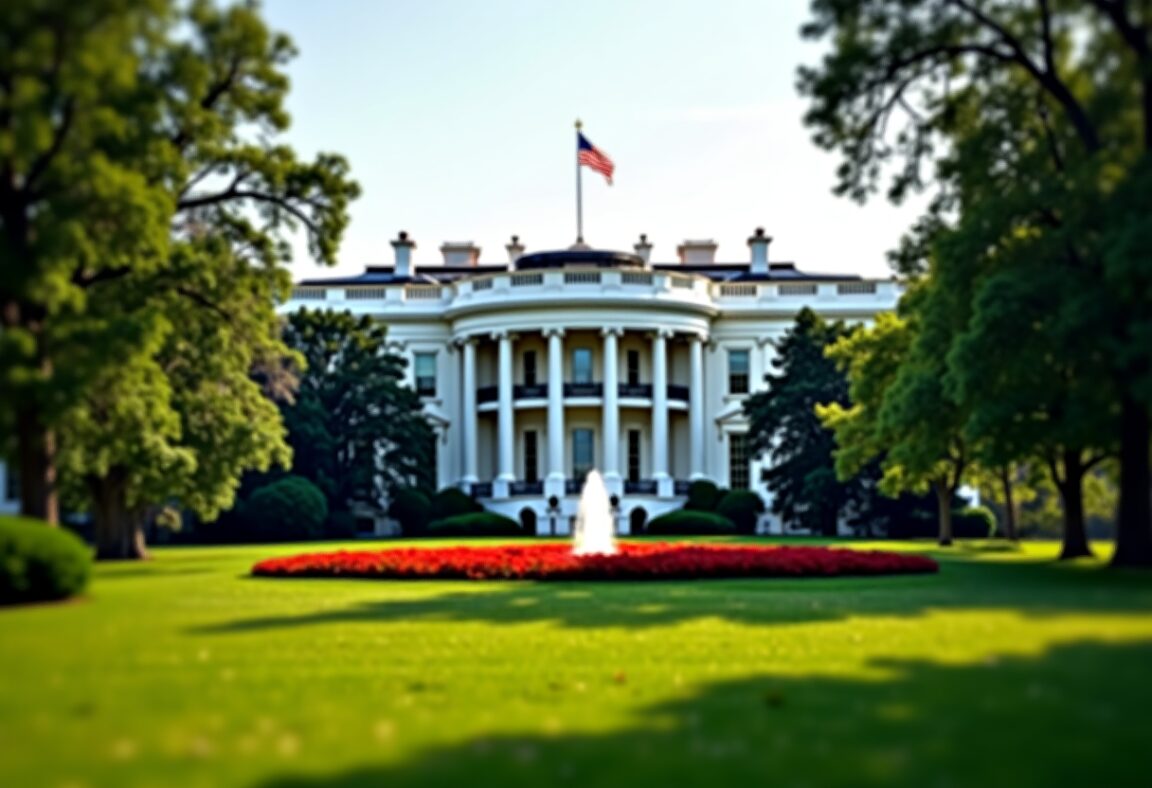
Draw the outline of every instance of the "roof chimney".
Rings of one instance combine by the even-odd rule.
[[[768,249],[773,237],[766,236],[763,228],[759,226],[748,240],[748,245],[751,250],[751,266],[750,271],[752,274],[769,275]]]
[[[400,231],[397,239],[391,242],[395,255],[394,275],[398,277],[404,277],[406,278],[411,276],[411,250],[416,247],[415,242],[409,239],[407,231]]]
[[[470,241],[466,242],[445,242],[440,248],[444,258],[444,266],[476,266],[482,250]]]
[[[715,255],[717,248],[716,242],[710,238],[706,240],[686,240],[676,248],[681,264],[711,264],[715,262]]]
[[[647,265],[650,261],[650,257],[652,248],[652,244],[649,242],[646,234],[640,234],[639,238],[639,242],[634,245],[635,252],[643,261]]]
[[[520,242],[518,235],[511,235],[511,241],[505,247],[507,251],[510,263],[514,263],[523,255],[525,248]]]

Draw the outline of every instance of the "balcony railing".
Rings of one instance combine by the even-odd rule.
[[[670,384],[667,387],[667,395],[669,399],[681,401],[689,401],[689,386]]]
[[[638,494],[655,495],[658,489],[657,482],[653,479],[641,479],[637,480],[625,480],[624,485],[624,490],[626,494]]]
[[[515,384],[513,388],[513,393],[514,399],[539,399],[546,398],[548,394],[548,388],[546,384]]]
[[[499,387],[494,385],[477,387],[477,402],[480,403],[494,402],[498,400],[499,393]]]
[[[515,497],[539,495],[543,494],[543,481],[512,481],[509,486],[510,495]]]
[[[565,397],[601,397],[603,392],[603,383],[595,382],[593,383],[565,383],[563,387],[563,392]]]
[[[493,486],[491,482],[476,482],[471,485],[471,494],[473,498],[491,498]]]
[[[584,482],[583,479],[567,479],[565,482],[565,491],[566,495],[576,495],[582,492]]]
[[[653,388],[651,384],[619,384],[618,391],[620,397],[643,398],[651,399]]]
[[[687,495],[691,484],[690,480],[676,479],[674,482],[673,490],[675,495]]]

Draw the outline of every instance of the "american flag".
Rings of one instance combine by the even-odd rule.
[[[612,185],[612,175],[614,171],[614,164],[608,156],[591,144],[583,134],[578,132],[578,163],[604,175],[609,185]]]

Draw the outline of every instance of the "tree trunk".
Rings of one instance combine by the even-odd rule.
[[[953,542],[952,511],[952,491],[947,483],[941,482],[933,482],[932,487],[937,496],[938,512],[938,542],[940,546],[950,546]]]
[[[1004,528],[1004,536],[1011,541],[1018,541],[1017,526],[1017,515],[1015,506],[1012,474],[1013,468],[1009,463],[1001,467],[1001,482],[1004,498],[1005,519]]]
[[[1143,405],[1126,394],[1121,401],[1120,494],[1116,530],[1116,547],[1111,566],[1152,566],[1152,469],[1150,465],[1150,438],[1152,432],[1148,411]]]
[[[17,454],[21,504],[21,514],[43,520],[52,525],[59,525],[59,510],[56,477],[56,443],[54,433],[42,423],[39,410],[34,404],[17,410]]]
[[[90,480],[95,528],[96,560],[142,560],[148,558],[142,527],[142,519],[138,513],[128,507],[126,498],[127,474],[121,469],[112,469],[106,477]]]
[[[1064,516],[1063,543],[1059,560],[1066,560],[1083,557],[1091,557],[1093,553],[1087,538],[1083,501],[1083,478],[1085,471],[1080,450],[1064,450],[1061,455],[1064,468],[1063,480],[1055,479],[1060,494]]]

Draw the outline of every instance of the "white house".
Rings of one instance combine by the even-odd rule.
[[[775,353],[773,344],[790,326],[798,310],[806,305],[827,318],[863,322],[896,305],[900,289],[896,281],[803,273],[790,263],[769,262],[769,237],[759,228],[748,241],[750,260],[719,263],[713,241],[684,241],[674,263],[653,263],[645,235],[629,254],[583,247],[527,254],[515,235],[507,246],[508,262],[481,264],[480,249],[469,243],[444,243],[440,263],[416,265],[411,256],[417,244],[400,232],[393,266],[370,266],[359,276],[301,281],[281,311],[320,307],[371,315],[387,323],[391,347],[407,359],[409,380],[421,395],[437,434],[437,486],[458,486],[474,494],[486,507],[531,524],[541,533],[568,533],[585,473],[598,467],[617,502],[620,531],[681,505],[690,480],[705,478],[725,487],[755,489],[771,502],[760,480],[760,463],[749,457],[742,401],[760,387]],[[0,511],[15,510],[16,491],[0,463]],[[764,527],[777,532],[781,525],[765,517]]]
[[[463,487],[489,508],[535,526],[538,533],[568,533],[585,473],[597,467],[616,501],[621,532],[680,505],[691,479],[711,479],[722,487],[754,489],[769,498],[760,481],[759,463],[749,457],[742,401],[760,386],[775,352],[773,344],[790,326],[798,309],[807,305],[827,318],[861,322],[895,306],[900,291],[895,281],[803,273],[790,263],[769,262],[770,238],[759,228],[748,241],[750,260],[719,263],[714,241],[686,241],[678,247],[678,262],[654,263],[644,235],[631,253],[597,250],[579,244],[569,249],[527,254],[515,235],[507,246],[508,262],[485,264],[473,243],[443,243],[441,263],[416,265],[411,256],[417,244],[403,232],[394,242],[395,265],[369,267],[359,276],[301,281],[282,309],[327,308],[371,315],[387,323],[391,347],[407,359],[410,382],[421,395],[437,435],[437,485]],[[768,517],[764,527],[779,530]]]

